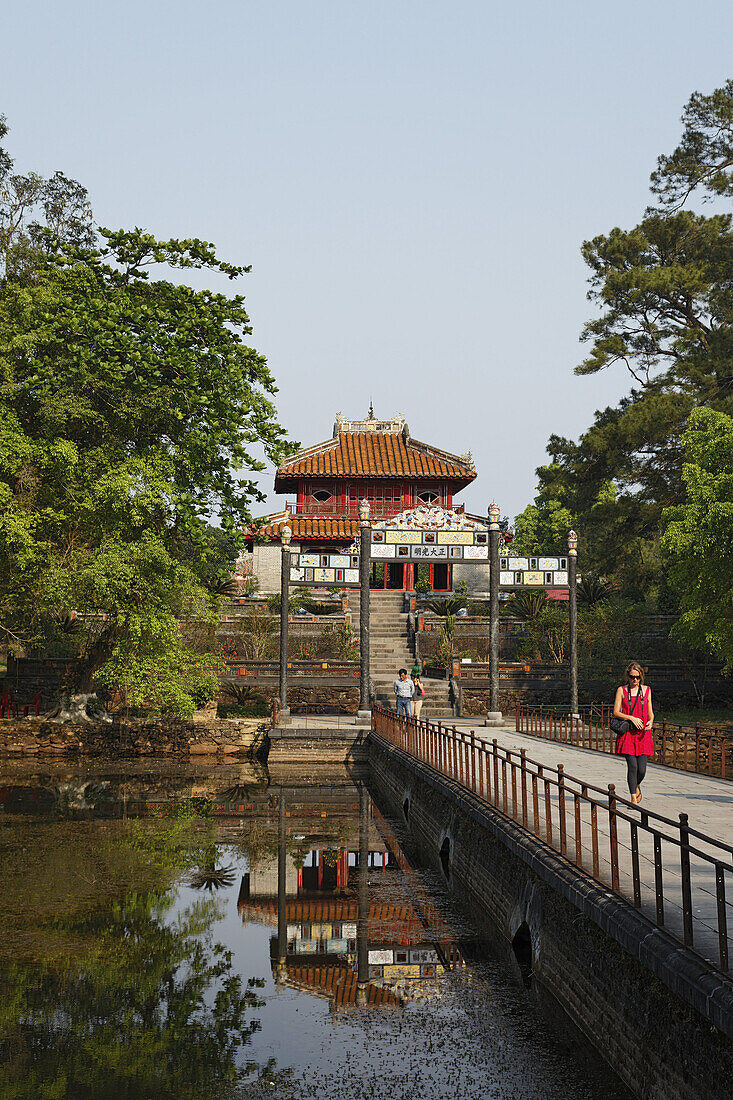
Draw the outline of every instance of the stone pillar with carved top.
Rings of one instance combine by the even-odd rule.
[[[368,499],[362,499],[359,505],[360,527],[360,698],[358,718],[364,720],[371,720],[370,675],[370,596],[371,540],[370,506]]]

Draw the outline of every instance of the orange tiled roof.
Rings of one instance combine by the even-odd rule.
[[[359,533],[359,519],[355,517],[294,515],[284,512],[272,515],[248,532],[249,536],[258,539],[279,539],[282,527],[287,523],[291,528],[293,541],[298,542],[307,539],[332,540],[350,544]]]
[[[276,472],[275,492],[284,492],[296,487],[297,479],[303,477],[398,477],[409,478],[438,477],[453,480],[455,490],[466,485],[477,476],[470,458],[457,456],[413,439],[405,432],[370,431],[339,432],[333,439],[303,450],[286,460]]]
[[[357,975],[350,969],[342,966],[320,967],[287,965],[289,984],[316,992],[322,992],[332,999],[336,1007],[346,1007],[357,1004]],[[366,1003],[371,1006],[399,1005],[403,1002],[390,989],[369,983],[366,987]]]
[[[311,899],[286,899],[286,916],[289,923],[312,922],[356,921],[358,917],[358,900],[324,898]],[[395,923],[405,922],[410,923],[420,920],[418,913],[410,907],[387,904],[376,902],[369,902],[368,920]],[[277,917],[277,899],[273,898],[241,900],[238,905],[239,912],[256,913],[265,917]]]

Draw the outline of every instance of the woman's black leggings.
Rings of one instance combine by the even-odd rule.
[[[647,756],[643,755],[636,755],[624,754],[627,764],[627,778],[629,790],[631,794],[635,794],[637,789],[641,784],[646,774],[647,760]]]

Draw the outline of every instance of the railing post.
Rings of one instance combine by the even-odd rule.
[[[476,794],[478,785],[477,781],[476,760],[476,745],[475,732],[471,729],[470,734],[471,769],[472,773],[471,782],[471,788]]]
[[[663,883],[663,868],[662,859],[661,836],[658,832],[654,831],[653,836],[655,880],[656,922],[659,927],[664,927],[664,906]]]
[[[526,750],[521,748],[520,753],[521,781],[522,797],[522,823],[525,830],[528,826],[527,784],[526,755]]]
[[[565,787],[564,768],[563,764],[558,764],[558,787],[560,843],[561,855],[566,856],[567,852],[566,837],[565,795]]]
[[[691,891],[689,839],[688,815],[680,812],[679,816],[680,824],[680,848],[683,924],[683,935],[685,946],[693,946],[693,917]]]
[[[715,866],[716,880],[716,895],[717,905],[720,970],[724,973],[728,973],[728,961],[727,923],[725,891],[724,867],[717,862]]]
[[[552,824],[551,781],[544,777],[544,795],[545,809],[546,839],[548,844],[552,846],[552,834],[553,836]]]
[[[493,752],[493,764],[494,786],[494,804],[498,807],[500,803],[499,779],[498,770],[498,742],[495,737],[492,742]]]
[[[514,820],[517,820],[517,787],[516,768],[517,766],[514,760],[514,754],[510,754],[511,779],[512,791],[512,816]]]
[[[507,760],[506,755],[503,755],[501,760],[502,778],[502,808],[504,813],[508,814],[508,794],[507,771]]]
[[[538,774],[533,772],[531,777],[532,779],[533,816],[533,826],[535,835],[539,837],[540,835],[539,822],[539,807],[538,784]]]
[[[608,784],[609,819],[611,870],[612,888],[614,892],[619,893],[619,873],[618,850],[617,820],[616,805],[615,784]]]
[[[633,886],[634,906],[641,909],[641,890],[639,860],[638,829],[636,822],[632,822],[630,827],[631,831],[632,880]]]
[[[593,876],[596,880],[600,880],[599,857],[598,831],[597,818],[597,803],[591,799],[591,809],[590,813],[591,819],[591,835]],[[582,793],[583,797],[588,798],[587,786],[582,786]]]
[[[578,792],[573,792],[574,798],[575,841],[575,861],[577,866],[582,869],[582,846],[581,805],[581,800]]]

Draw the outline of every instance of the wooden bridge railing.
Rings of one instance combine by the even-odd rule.
[[[450,726],[400,717],[380,707],[373,708],[372,734],[414,757],[497,808],[586,873],[645,912],[657,924],[725,972],[729,971],[728,909],[730,905],[726,900],[726,875],[733,875],[733,848],[692,828],[684,812],[677,821],[638,807],[617,795],[614,783],[603,789],[565,772],[562,763],[556,769],[529,758],[525,750],[513,751]]]
[[[612,713],[611,704],[601,703],[579,708],[579,718],[570,715],[568,706],[525,704],[517,705],[515,731],[578,747],[613,753],[615,749],[615,735],[610,731],[609,724]],[[655,751],[652,762],[680,769],[728,779],[731,773],[731,750],[733,746],[725,732],[715,727],[698,724],[691,726],[671,724],[664,720],[653,729]]]

